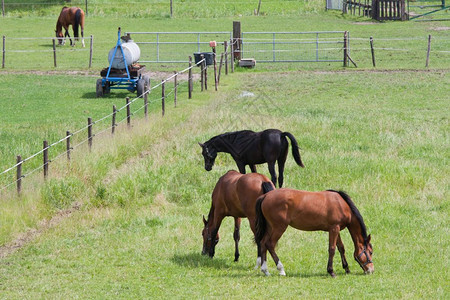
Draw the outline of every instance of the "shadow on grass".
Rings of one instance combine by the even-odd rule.
[[[224,269],[233,268],[247,270],[247,269],[243,264],[239,264],[239,262],[234,262],[232,257],[228,260],[217,258],[212,259],[208,256],[196,252],[192,252],[192,253],[180,255],[174,255],[171,259],[171,261],[181,266],[190,268],[207,267],[218,269]]]
[[[95,89],[95,85],[92,92],[84,93],[81,97],[81,98],[86,99],[102,99],[102,98],[109,99],[124,99],[127,97],[131,98],[129,99],[134,99],[135,97],[136,96],[128,92],[112,92],[110,93],[105,95],[101,98],[97,98]]]

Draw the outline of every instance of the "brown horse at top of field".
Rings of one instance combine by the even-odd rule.
[[[58,39],[58,45],[65,45],[65,38],[69,37],[70,42],[71,46],[75,46],[75,41],[78,40],[79,38],[79,25],[81,28],[82,46],[85,47],[84,38],[84,29],[85,15],[84,11],[80,8],[76,7],[63,7],[57,21],[56,28],[56,36]],[[74,34],[74,38],[75,40],[72,44],[72,40],[69,34],[68,29],[71,24]],[[62,31],[63,27],[65,30],[65,34],[63,35]]]
[[[219,236],[218,232],[222,221],[226,216],[230,216],[234,217],[235,223],[234,233],[235,249],[235,261],[239,260],[239,251],[238,246],[240,238],[240,230],[241,218],[247,217],[249,221],[251,230],[255,233],[255,207],[256,199],[260,196],[275,188],[273,184],[269,178],[259,173],[242,174],[234,170],[230,170],[218,180],[212,194],[212,201],[207,221],[203,215],[204,228],[202,232],[203,240],[203,244],[202,255],[208,254],[212,259],[215,253],[215,247],[219,240]],[[260,264],[260,248],[258,244],[258,249],[257,268]]]
[[[264,274],[269,275],[267,268],[267,249],[276,263],[280,275],[286,275],[284,268],[275,251],[276,244],[289,225],[303,231],[329,231],[329,255],[327,271],[333,277],[337,276],[333,270],[333,258],[337,247],[340,253],[343,267],[346,273],[350,273],[345,256],[345,250],[340,235],[341,230],[348,228],[354,244],[354,257],[366,274],[374,273],[374,265],[372,259],[371,235],[367,235],[366,226],[360,213],[349,196],[345,192],[331,190],[320,192],[312,192],[289,189],[278,189],[270,192],[258,198],[256,204],[256,227],[255,242],[261,246],[261,270]]]

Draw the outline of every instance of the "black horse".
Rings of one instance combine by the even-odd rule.
[[[261,164],[267,162],[273,184],[276,185],[277,179],[277,175],[275,171],[275,162],[278,161],[279,176],[278,181],[280,189],[283,184],[283,175],[284,167],[288,152],[288,142],[286,136],[290,139],[292,146],[292,153],[295,160],[299,166],[304,167],[298,149],[298,145],[294,136],[288,132],[282,132],[276,129],[268,129],[261,132],[255,132],[247,130],[225,133],[214,137],[204,143],[198,143],[202,148],[202,152],[205,162],[205,168],[208,172],[211,170],[218,152],[226,152],[231,154],[239,169],[240,173],[245,174],[245,166],[249,165],[252,172],[256,172],[255,164]]]

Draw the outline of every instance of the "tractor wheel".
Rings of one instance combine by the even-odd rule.
[[[146,90],[145,89],[145,81],[142,79],[138,79],[136,83],[137,97],[141,97],[144,94]]]
[[[96,94],[97,98],[102,97],[103,97],[104,92],[103,89],[102,83],[102,79],[98,79],[96,83]]]
[[[110,94],[111,89],[110,86],[110,82],[108,81],[105,82],[105,88],[104,86],[103,93],[104,95],[109,94]]]
[[[147,75],[143,75],[142,78],[144,80],[145,86],[145,91],[148,91],[150,88],[150,77]]]

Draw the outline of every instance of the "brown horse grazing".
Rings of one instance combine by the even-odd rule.
[[[82,46],[85,47],[84,38],[84,28],[85,14],[83,10],[77,7],[63,7],[59,16],[56,26],[56,36],[58,39],[58,45],[65,45],[65,37],[69,37],[70,43],[72,47],[76,44],[74,42],[79,39],[78,27],[80,26],[81,28]],[[68,29],[71,24],[74,34],[75,41],[72,43],[72,40],[69,34]],[[65,30],[65,36],[62,32],[62,28],[66,29]]]
[[[346,273],[350,273],[345,256],[345,250],[340,235],[340,230],[348,228],[354,243],[354,257],[367,275],[373,273],[374,269],[372,254],[371,235],[367,236],[366,227],[360,213],[346,192],[329,190],[321,192],[312,192],[289,189],[279,189],[268,193],[258,198],[256,204],[256,227],[255,242],[261,246],[261,271],[268,276],[266,253],[268,249],[274,260],[280,275],[285,275],[284,268],[275,251],[275,245],[289,225],[299,230],[312,231],[329,231],[329,257],[327,271],[333,277],[337,276],[333,270],[333,259],[335,252],[336,244],[341,255],[342,263]]]
[[[234,238],[235,242],[235,261],[239,260],[239,252],[238,245],[240,238],[240,231],[241,218],[247,217],[249,221],[251,230],[255,233],[255,204],[258,197],[275,188],[273,184],[268,177],[258,173],[242,174],[236,171],[229,171],[219,179],[212,194],[212,202],[207,221],[203,215],[204,228],[202,232],[203,240],[203,244],[202,255],[208,254],[212,258],[215,253],[215,247],[219,240],[218,232],[222,221],[226,216],[232,216],[235,220]],[[257,268],[260,264],[260,249],[258,245],[258,251]]]

